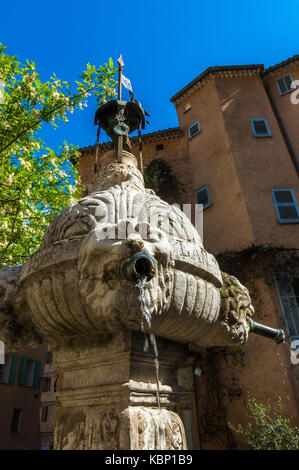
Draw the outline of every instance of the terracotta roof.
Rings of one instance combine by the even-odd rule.
[[[147,143],[152,142],[163,139],[169,140],[170,139],[179,137],[184,135],[184,131],[179,127],[175,127],[173,128],[169,128],[153,132],[146,134],[142,134],[142,143]],[[95,145],[91,145],[93,146],[89,146],[78,149],[82,154],[87,153],[93,153],[95,150]],[[111,150],[111,141],[99,144],[99,150],[102,151]],[[134,137],[129,139],[135,146],[138,142],[138,137]]]
[[[293,57],[286,59],[286,60],[279,63],[273,66],[267,68],[264,73],[265,75],[270,73],[273,71],[291,63],[295,62],[299,60],[299,55],[294,55]]]
[[[220,66],[213,66],[208,68],[193,80],[190,82],[182,89],[170,98],[171,103],[175,101],[186,92],[192,88],[198,83],[206,78],[211,74],[221,72],[229,72],[248,71],[252,71],[259,70],[264,71],[264,64],[255,64],[253,65],[242,65]]]

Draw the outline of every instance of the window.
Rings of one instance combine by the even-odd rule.
[[[48,351],[47,353],[46,364],[51,364],[53,361],[53,355],[51,351]]]
[[[50,391],[51,387],[51,377],[45,377],[43,380],[44,384],[43,382],[43,392],[46,392]]]
[[[289,336],[291,341],[295,339],[299,339],[299,274],[294,276],[286,272],[279,273],[275,273],[275,278],[276,286],[278,291],[280,302],[284,317]]]
[[[197,204],[201,204],[203,205],[203,209],[210,207],[211,203],[210,198],[208,185],[207,185],[203,187],[197,190],[196,189],[195,195],[196,193],[196,202]]]
[[[0,365],[0,383],[14,384],[15,380],[18,363],[18,355],[14,354],[6,354],[5,357],[5,363]]]
[[[280,95],[283,95],[292,91],[297,88],[293,82],[293,79],[290,73],[286,75],[276,80],[277,85]]]
[[[42,422],[46,422],[48,417],[48,407],[42,407],[41,416],[41,420]]]
[[[255,137],[264,137],[271,136],[271,135],[266,119],[251,119],[251,123],[253,131]]]
[[[163,144],[159,144],[157,145],[156,146],[156,150],[158,151],[163,150],[164,146]]]
[[[4,364],[5,362],[5,347],[4,342],[0,340],[0,365]]]
[[[193,138],[194,136],[200,132],[200,127],[199,120],[192,125],[188,127],[188,131],[189,139]]]
[[[22,356],[21,361],[19,377],[19,385],[30,387],[38,387],[39,385],[42,362],[38,360],[33,360]]]
[[[22,409],[14,409],[13,414],[12,420],[11,431],[13,433],[18,433],[20,432],[21,424]]]
[[[289,189],[273,189],[271,190],[278,219],[280,223],[299,223],[299,211],[293,191],[290,187]]]
[[[186,113],[191,109],[191,104],[189,103],[185,105],[183,109],[183,112]]]

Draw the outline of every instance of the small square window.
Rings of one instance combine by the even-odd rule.
[[[255,137],[266,137],[271,136],[271,135],[266,119],[251,119],[251,123],[253,131]]]
[[[292,91],[296,89],[296,87],[295,85],[292,77],[291,74],[288,74],[276,80],[277,85],[280,95],[283,95]]]
[[[44,377],[43,380],[43,392],[47,392],[51,390],[51,377]]]
[[[18,433],[20,432],[21,424],[22,409],[14,409],[13,414],[12,422],[11,427],[11,432],[14,433]]]
[[[48,416],[48,407],[42,407],[41,416],[41,421],[43,422],[47,422]]]
[[[299,223],[299,211],[297,203],[292,189],[291,188],[287,189],[273,189],[271,190],[274,203],[279,222],[282,223]]]
[[[156,146],[156,150],[158,151],[163,150],[164,146],[163,144],[159,144],[157,145]]]
[[[211,206],[211,203],[210,198],[208,185],[205,186],[195,191],[196,198],[196,202],[197,204],[201,204],[203,205],[203,209],[205,209]]]
[[[200,132],[200,127],[199,120],[192,125],[188,127],[188,131],[189,139],[193,138],[194,136]]]
[[[295,274],[291,274],[287,272],[274,273],[276,286],[278,291],[280,301],[286,325],[291,342],[294,340],[299,340],[299,273]]]

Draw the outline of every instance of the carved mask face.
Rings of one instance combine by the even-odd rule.
[[[147,305],[152,316],[162,313],[169,303],[172,289],[173,272],[172,268],[174,264],[171,247],[166,235],[159,229],[150,229],[149,225],[145,223],[142,228],[136,225],[136,220],[125,219],[116,224],[100,224],[88,235],[81,248],[78,260],[79,274],[80,278],[79,283],[81,295],[92,314],[103,319],[109,331],[114,331],[121,325],[138,330],[144,320],[139,297],[140,291],[138,284],[124,279],[121,268],[123,262],[135,253],[145,253],[156,259],[158,267],[156,275],[145,284],[145,295]]]

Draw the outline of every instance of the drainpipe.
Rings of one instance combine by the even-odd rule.
[[[279,125],[280,129],[282,133],[293,163],[298,173],[299,173],[299,163],[288,136],[286,129],[284,125],[273,97],[269,87],[264,84],[265,88],[267,94],[272,107],[272,109]]]

